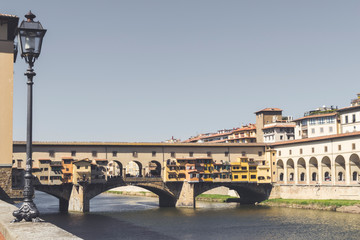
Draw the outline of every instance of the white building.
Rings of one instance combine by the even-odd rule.
[[[304,139],[275,143],[271,144],[273,149],[277,151],[276,168],[273,174],[277,179],[278,183],[289,184],[340,185],[359,185],[360,165],[360,132],[348,133]]]
[[[295,124],[293,123],[286,123],[274,122],[276,123],[266,124],[263,129],[264,143],[271,143],[285,141],[294,140],[294,132]]]
[[[351,101],[351,106],[343,108],[338,110],[340,118],[341,130],[342,133],[360,131],[360,94],[358,94],[358,98]]]
[[[340,133],[340,130],[338,129],[337,116],[337,112],[334,111],[329,113],[327,112],[319,112],[319,114],[308,115],[298,119],[294,120],[296,124],[295,131],[295,139],[313,138],[316,137],[331,135]]]

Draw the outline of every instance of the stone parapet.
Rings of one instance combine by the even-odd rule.
[[[16,207],[3,201],[0,201],[0,230],[6,240],[10,240],[17,239],[17,240],[48,239],[76,240],[82,239],[50,223],[46,222],[41,222],[37,223],[27,222],[23,221],[18,223],[9,223],[15,218],[12,216],[12,212],[17,209]]]

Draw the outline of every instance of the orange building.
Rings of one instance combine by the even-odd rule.
[[[63,174],[62,179],[63,183],[72,183],[73,181],[73,163],[74,159],[71,157],[63,157],[62,160],[62,164],[63,168],[62,172]]]

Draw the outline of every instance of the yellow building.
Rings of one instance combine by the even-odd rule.
[[[74,161],[73,164],[73,184],[77,184],[81,182],[86,182],[91,183],[91,162],[85,159],[84,160]]]
[[[16,16],[4,14],[0,14],[0,64],[1,68],[0,75],[0,134],[1,138],[0,145],[0,167],[8,167],[9,171],[11,171],[12,160],[13,126],[13,75],[14,69],[13,67],[15,58],[14,51],[14,43],[15,33],[18,23],[19,18]]]
[[[232,181],[239,182],[257,182],[257,164],[253,159],[249,159],[245,157],[241,157],[240,159],[239,157],[237,162],[232,162],[231,165],[232,177]]]

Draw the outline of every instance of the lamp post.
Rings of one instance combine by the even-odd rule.
[[[20,44],[21,57],[25,59],[29,66],[25,74],[27,77],[28,92],[27,99],[27,131],[26,154],[26,165],[24,179],[25,177],[23,194],[24,196],[24,201],[21,207],[13,212],[14,219],[13,222],[18,222],[22,220],[31,221],[35,222],[40,221],[39,216],[39,212],[35,204],[32,199],[34,194],[32,168],[32,94],[33,78],[36,74],[33,69],[34,62],[40,56],[42,41],[46,31],[39,22],[32,21],[36,16],[30,11],[25,16],[27,20],[23,20],[17,31]]]

